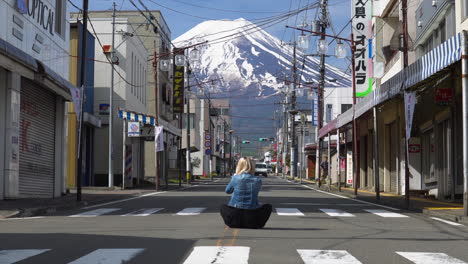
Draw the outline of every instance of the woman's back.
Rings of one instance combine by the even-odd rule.
[[[233,193],[233,194],[228,205],[232,207],[244,209],[255,209],[259,207],[258,198],[258,194],[260,190],[263,181],[259,178],[247,173],[241,173],[243,174],[233,176],[225,191],[229,194]]]

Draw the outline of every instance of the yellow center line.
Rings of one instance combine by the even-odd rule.
[[[424,209],[431,210],[461,210],[465,208],[461,207],[424,207]]]
[[[218,240],[216,245],[218,246],[222,246],[224,241],[225,235],[227,231],[228,229],[229,231],[229,227],[227,225],[224,230],[221,238],[219,239]]]
[[[235,241],[237,237],[239,229],[238,231],[238,229],[234,229],[232,233],[232,238],[229,245],[232,246],[234,246]]]

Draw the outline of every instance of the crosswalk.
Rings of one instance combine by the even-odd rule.
[[[248,264],[251,255],[257,253],[252,248],[243,246],[195,246],[185,259],[183,264]],[[103,264],[126,263],[134,263],[138,262],[135,258],[144,252],[152,250],[141,248],[104,248],[97,249],[68,263],[71,264]],[[301,259],[304,264],[359,264],[363,263],[356,257],[346,250],[303,249],[296,249],[294,254],[298,259],[294,262],[292,258],[290,263],[298,263]],[[443,264],[447,263],[456,264],[467,264],[467,262],[440,252],[416,252],[396,251],[394,259],[400,262],[405,259],[411,263],[418,264]],[[33,262],[35,257],[42,255],[42,259],[44,259],[44,254],[55,251],[51,249],[10,249],[6,250],[0,250],[0,263],[5,264],[11,264],[26,260]]]
[[[148,216],[160,213],[168,213],[172,211],[166,208],[143,208],[133,211],[128,212],[121,208],[100,208],[71,215],[68,217],[94,217],[106,215],[133,216]],[[362,213],[365,214],[369,214],[385,218],[408,218],[409,216],[402,214],[380,209],[366,209],[358,210],[352,213],[340,209],[320,208],[315,211],[309,212],[307,213],[323,213],[331,217],[355,217]],[[177,216],[195,216],[207,212],[217,212],[218,209],[209,211],[208,208],[200,207],[191,207],[189,208],[184,208],[171,214]],[[275,208],[274,211],[279,216],[304,216],[307,214],[296,208]]]

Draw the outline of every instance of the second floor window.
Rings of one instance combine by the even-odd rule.
[[[325,122],[330,122],[333,118],[333,105],[331,104],[327,104],[326,107],[326,118]]]

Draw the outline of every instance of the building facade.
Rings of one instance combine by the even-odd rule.
[[[65,102],[71,100],[70,90],[76,88],[67,81],[69,76],[69,23],[66,18],[68,13],[66,1],[44,2],[42,11],[35,7],[31,1],[18,1],[9,0],[0,2],[0,142],[0,198],[45,197],[50,198],[59,196],[65,192],[66,180],[66,156],[65,132],[66,126]]]

